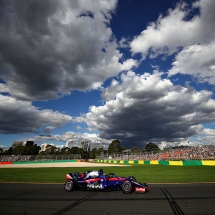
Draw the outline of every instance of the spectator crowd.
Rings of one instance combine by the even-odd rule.
[[[112,155],[111,159],[120,160],[215,160],[215,146],[202,146],[200,147],[195,147],[177,148],[173,149],[175,148],[168,149],[158,152],[152,152],[154,151],[146,152],[132,153],[116,154]]]
[[[14,162],[21,161],[19,162],[30,161],[31,159],[31,155],[1,155],[0,158],[0,162]]]

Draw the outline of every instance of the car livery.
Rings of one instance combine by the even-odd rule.
[[[76,189],[82,189],[86,190],[90,189],[97,190],[121,190],[125,193],[128,194],[134,191],[138,193],[145,193],[149,191],[150,189],[147,184],[148,183],[137,183],[135,177],[131,176],[127,177],[122,177],[118,176],[114,173],[104,174],[102,169],[99,170],[90,170],[81,174],[76,172],[66,174],[66,181],[64,185],[64,187],[65,191],[70,192]]]

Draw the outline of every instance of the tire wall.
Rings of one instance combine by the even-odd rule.
[[[134,165],[132,164],[151,165],[167,165],[184,166],[200,166],[204,165],[215,166],[215,160],[185,160],[177,161],[159,160],[94,160],[94,162],[104,163],[119,164],[124,164],[128,165],[129,164]]]

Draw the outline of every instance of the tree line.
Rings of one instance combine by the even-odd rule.
[[[126,150],[128,150],[128,149],[122,146],[119,140],[113,140],[111,144],[109,146],[108,150],[108,154],[114,154],[121,153]],[[144,149],[141,149],[136,146],[131,147],[130,150],[133,153],[144,152],[142,151],[151,152],[158,152],[160,151],[159,147],[155,144],[151,142],[147,144]]]
[[[54,146],[50,144],[47,145],[45,151],[40,151],[41,147],[36,144],[35,145],[33,141],[27,141],[25,146],[17,146],[14,148],[10,147],[9,149],[4,151],[0,149],[0,154],[11,155],[49,155],[56,154],[54,155],[61,154],[78,154],[80,155],[82,159],[93,159],[97,157],[97,155],[101,155],[103,153],[104,155],[119,154],[128,149],[122,146],[120,141],[118,140],[113,140],[106,151],[102,148],[96,149],[97,148],[91,149],[90,148],[90,147],[81,148],[77,147],[67,148],[69,147],[64,147],[62,148]],[[149,152],[153,151],[154,152],[159,152],[159,148],[156,144],[152,143],[148,143],[143,150],[137,147],[138,146],[133,146],[130,150],[131,152],[136,153],[144,151]]]
[[[34,144],[34,141],[27,141],[25,146],[17,146],[14,148],[10,147],[9,149],[4,151],[2,149],[2,153],[0,154],[9,155],[37,155],[41,149],[41,147],[36,144]]]

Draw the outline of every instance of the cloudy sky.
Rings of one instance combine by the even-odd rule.
[[[106,146],[114,139],[119,139],[124,147],[138,146],[142,148],[149,142],[174,145],[181,144],[215,144],[215,4],[214,0],[187,1],[167,0],[134,0],[87,0],[59,1],[55,0],[37,1],[30,0],[16,1],[0,1],[0,147],[9,148],[15,140],[32,140],[39,145],[43,143],[53,143],[58,146],[65,145],[66,141],[71,139],[75,141],[88,140],[101,140]]]

